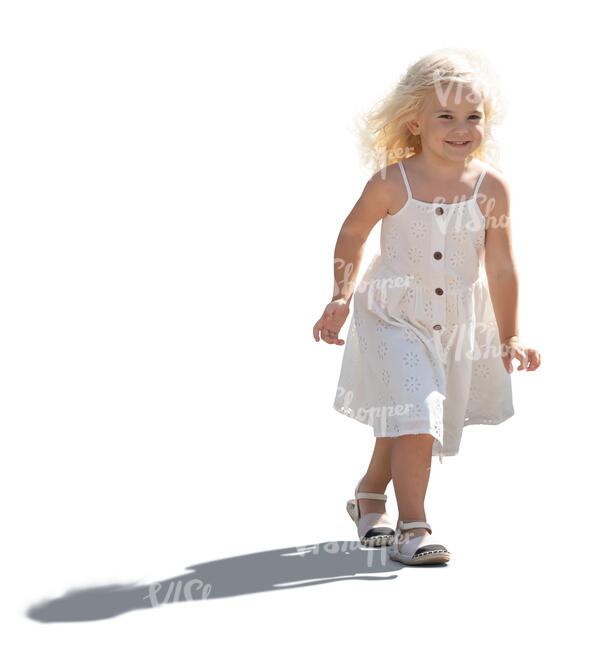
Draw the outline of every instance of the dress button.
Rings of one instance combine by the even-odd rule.
[[[437,295],[442,295],[444,293],[442,288],[437,288],[436,287],[435,292]]]
[[[439,251],[435,251],[433,255],[436,260],[438,260],[442,258],[442,253]]]
[[[438,215],[442,215],[444,213],[444,209],[442,207],[438,207],[435,209],[435,213]]]
[[[437,324],[433,326],[433,329],[438,330],[439,330],[443,327],[439,324]]]

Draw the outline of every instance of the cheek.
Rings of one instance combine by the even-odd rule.
[[[446,135],[450,130],[450,124],[448,120],[446,120],[443,122],[441,121],[435,122],[431,128],[431,132],[433,136],[440,139],[444,139]]]

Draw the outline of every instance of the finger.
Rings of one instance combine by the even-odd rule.
[[[513,348],[509,347],[505,353],[503,357],[503,361],[507,372],[511,374],[513,370],[512,362],[514,358],[515,351]]]
[[[527,352],[529,360],[529,366],[526,371],[534,371],[539,367],[540,363],[540,354],[536,350],[532,349],[527,349]]]
[[[528,364],[528,357],[526,353],[524,351],[518,350],[515,355],[518,360],[520,364],[517,369],[518,371],[522,370],[526,368]]]
[[[328,341],[330,343],[340,345],[344,344],[344,341],[342,339],[338,339],[338,335],[336,331],[330,330],[325,330],[327,335]]]
[[[324,328],[328,328],[329,324],[328,320],[331,316],[330,312],[325,312],[315,325],[314,328],[314,336],[316,341],[320,341],[319,335],[321,331],[322,334],[321,339],[327,342],[324,337],[323,332]]]
[[[322,328],[322,338],[326,343],[331,344],[335,343],[336,337],[335,333],[326,328]]]
[[[319,342],[320,340],[320,336],[319,336],[321,328],[321,319],[320,318],[314,326],[313,330],[313,334],[315,341]]]
[[[526,366],[527,362],[527,358],[525,354],[523,349],[518,346],[514,346],[509,349],[510,363],[510,371],[513,372],[514,368],[511,362],[514,360],[519,362],[519,364],[515,369],[519,371],[523,370]]]

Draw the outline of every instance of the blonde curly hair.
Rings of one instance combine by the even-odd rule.
[[[495,126],[501,123],[506,112],[506,102],[500,92],[497,76],[482,53],[471,48],[442,48],[429,53],[410,65],[397,84],[386,97],[377,102],[370,111],[357,114],[355,118],[355,131],[360,141],[360,148],[364,165],[372,168],[375,173],[389,165],[421,152],[420,136],[411,134],[405,122],[417,119],[431,93],[439,87],[451,86],[474,89],[481,94],[485,116],[484,137],[479,147],[469,155],[469,159],[476,158],[493,166],[501,171],[499,151],[495,135]]]

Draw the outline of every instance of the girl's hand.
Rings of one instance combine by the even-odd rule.
[[[326,307],[323,314],[314,326],[313,333],[315,340],[319,343],[321,331],[321,337],[326,343],[333,344],[342,345],[346,342],[338,337],[338,333],[349,315],[349,307],[345,299],[340,299],[331,301]]]
[[[530,348],[524,348],[520,343],[517,337],[511,337],[502,342],[501,349],[502,359],[505,367],[508,373],[513,373],[512,360],[516,359],[520,361],[520,365],[517,370],[535,371],[540,365],[541,358],[540,354],[537,350]]]

